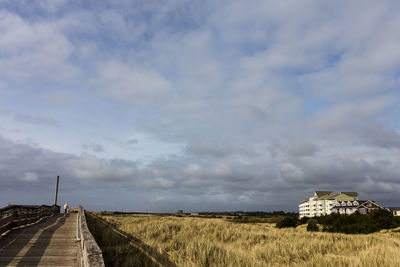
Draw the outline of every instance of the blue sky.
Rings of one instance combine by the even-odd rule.
[[[296,210],[298,202],[317,190],[358,191],[361,198],[373,199],[384,205],[400,205],[397,195],[400,188],[400,144],[399,109],[400,26],[399,5],[394,1],[340,1],[332,2],[310,1],[82,1],[12,1],[0,0],[0,207],[9,203],[51,203],[55,177],[61,175],[61,200],[99,210],[175,211],[180,208],[189,211],[212,210]]]

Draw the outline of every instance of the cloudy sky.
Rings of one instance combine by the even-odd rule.
[[[396,1],[206,1],[179,0],[163,1],[100,1],[50,0],[36,1],[0,0],[0,207],[9,204],[50,204],[53,199],[56,176],[61,175],[59,202],[69,201],[72,206],[79,204],[94,210],[128,210],[156,212],[238,210],[297,210],[299,202],[317,190],[358,191],[361,199],[372,199],[383,205],[400,206],[400,4]]]

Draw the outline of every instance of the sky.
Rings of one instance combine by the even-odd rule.
[[[290,1],[210,1],[182,0],[154,1],[0,0],[0,206],[11,204],[53,204],[56,176],[60,175],[59,204],[82,205],[87,209],[154,212],[199,211],[274,210],[297,211],[299,202],[311,196],[315,190],[357,191],[360,199],[371,199],[384,206],[400,206],[400,3],[396,1]]]

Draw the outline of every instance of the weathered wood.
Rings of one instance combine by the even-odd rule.
[[[80,246],[81,258],[82,266],[87,267],[104,267],[104,261],[102,256],[102,252],[94,239],[87,226],[87,224],[84,210],[82,206],[79,206],[78,213],[78,236],[80,240]]]
[[[13,230],[7,235],[0,239],[0,266],[78,266],[78,261],[77,257],[79,247],[76,241],[76,231],[77,213],[73,214],[58,214],[49,218],[42,222],[29,227]]]
[[[49,206],[43,205],[39,206],[29,205],[10,205],[0,209],[0,236],[10,231],[10,230],[37,222],[46,217],[52,216],[55,214],[59,213],[60,207],[58,206]]]
[[[87,226],[84,210],[81,206],[66,214],[59,214],[59,206],[8,206],[0,210],[0,231],[8,231],[8,235],[3,235],[0,239],[0,266],[74,266],[97,267],[104,267],[104,263],[101,251],[90,232]],[[30,223],[38,223],[28,227],[20,228],[22,226],[30,225]],[[38,220],[43,220],[39,224]]]

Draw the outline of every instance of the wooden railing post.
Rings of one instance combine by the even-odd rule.
[[[26,206],[10,205],[0,209],[0,236],[16,228],[22,227],[36,223],[47,217],[52,216],[59,212],[59,206]]]

